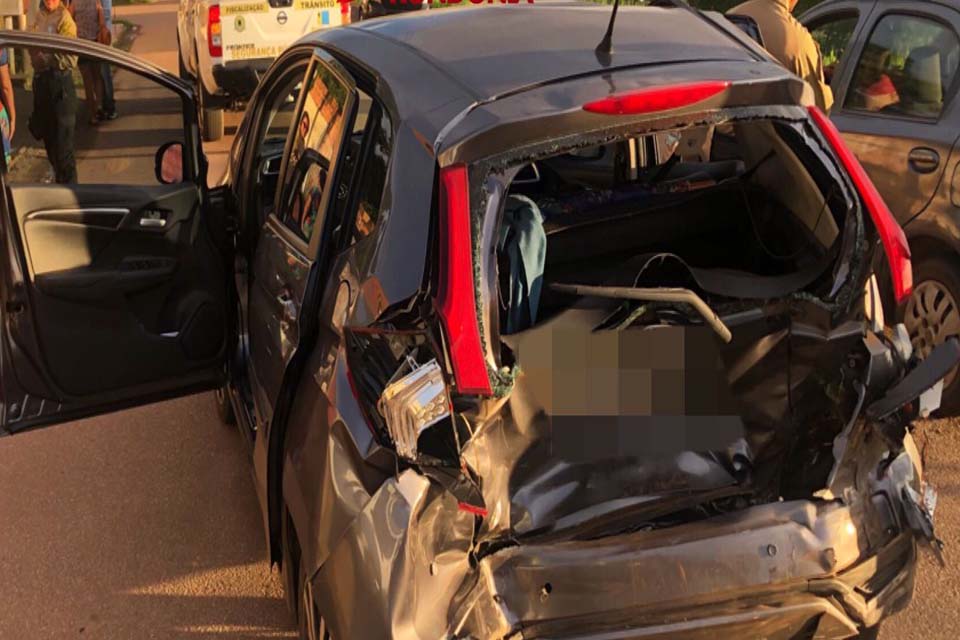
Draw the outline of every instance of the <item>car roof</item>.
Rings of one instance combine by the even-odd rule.
[[[421,64],[425,73],[440,73],[453,81],[474,100],[480,101],[565,78],[599,73],[609,69],[707,60],[754,61],[757,56],[740,42],[694,11],[682,8],[638,7],[620,7],[613,35],[613,51],[608,61],[600,61],[594,50],[606,31],[611,13],[610,6],[499,4],[463,8],[422,11],[357,23],[347,29],[366,38],[334,38],[341,41],[353,40],[350,54],[377,70],[377,40],[386,41],[403,48],[413,59],[408,64]],[[326,39],[323,32],[318,32],[317,44]]]

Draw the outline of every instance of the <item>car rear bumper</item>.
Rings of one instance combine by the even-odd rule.
[[[455,600],[464,603],[462,628],[477,638],[495,637],[522,627],[524,638],[576,638],[586,640],[641,638],[713,639],[719,637],[793,638],[802,631],[812,631],[811,638],[848,638],[906,606],[912,597],[917,547],[910,532],[890,538],[875,555],[861,557],[862,533],[848,507],[797,502],[762,506],[722,518],[665,530],[640,532],[594,540],[512,546],[480,560],[474,581]]]
[[[250,97],[258,84],[259,80],[273,62],[273,58],[264,58],[229,62],[213,66],[213,77],[219,90],[218,95],[214,97],[226,100],[244,100]]]
[[[457,509],[449,495],[429,490],[429,482],[408,471],[403,482],[387,481],[334,547],[313,580],[318,606],[335,629],[351,629],[351,637],[425,637],[620,640],[639,638],[710,640],[720,637],[787,639],[799,637],[848,638],[906,607],[912,598],[916,560],[916,539],[912,531],[893,525],[879,532],[865,529],[864,515],[838,503],[802,500],[768,504],[665,529],[636,531],[592,539],[539,540],[521,537],[475,556],[470,542],[474,517]],[[356,585],[379,584],[375,598],[366,590],[345,591],[336,576],[353,575]]]

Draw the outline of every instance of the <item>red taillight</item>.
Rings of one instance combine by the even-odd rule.
[[[696,104],[715,96],[728,88],[731,83],[727,81],[706,81],[694,83],[651,88],[620,95],[611,96],[582,105],[585,111],[607,115],[620,115],[645,114],[671,110]]]
[[[465,165],[453,165],[440,171],[440,200],[441,208],[439,224],[440,272],[437,300],[438,309],[449,345],[449,351],[458,393],[490,395],[491,388],[479,332],[475,293],[470,216],[468,175]]]
[[[910,249],[905,234],[861,164],[845,143],[839,131],[824,113],[816,105],[807,107],[812,118],[835,152],[850,176],[862,199],[880,236],[888,260],[896,302],[901,303],[912,294],[913,280]]]
[[[208,42],[208,49],[211,57],[222,57],[222,26],[220,16],[220,7],[217,3],[209,6],[208,11],[208,22],[207,26]]]

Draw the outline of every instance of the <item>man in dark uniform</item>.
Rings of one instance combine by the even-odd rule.
[[[33,78],[34,110],[29,123],[31,133],[38,139],[43,140],[48,158],[54,169],[56,183],[77,183],[77,175],[74,137],[77,106],[77,98],[73,78],[73,72],[77,65],[77,56],[31,49],[30,54],[35,73]],[[32,27],[35,32],[55,34],[75,38],[77,34],[75,22],[61,0],[43,0]]]

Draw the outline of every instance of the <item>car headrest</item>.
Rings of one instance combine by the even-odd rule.
[[[938,112],[943,102],[943,93],[941,69],[941,54],[937,48],[930,46],[924,46],[913,49],[907,57],[904,69],[905,75],[910,87],[909,95],[916,104],[933,108]]]

